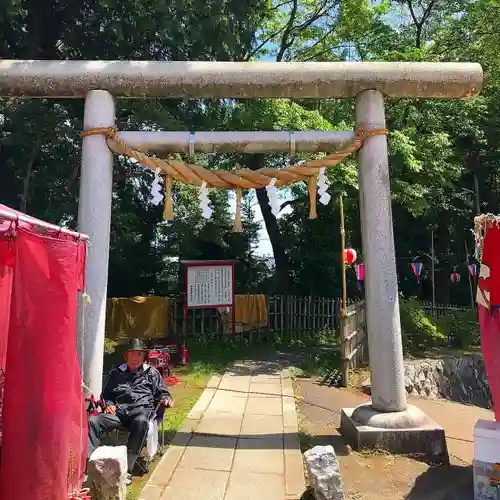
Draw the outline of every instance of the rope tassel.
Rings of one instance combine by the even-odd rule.
[[[243,232],[241,217],[241,209],[242,195],[242,191],[239,187],[236,191],[236,207],[235,218],[233,228],[233,232],[239,232],[239,233]]]
[[[173,209],[172,189],[173,181],[172,176],[168,175],[165,178],[165,192],[164,215],[164,220],[174,220]]]
[[[309,219],[316,219],[317,217],[316,197],[317,183],[317,176],[315,175],[309,177],[308,187],[310,211],[309,212]]]

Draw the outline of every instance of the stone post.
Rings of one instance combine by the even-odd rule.
[[[404,382],[404,371],[397,280],[392,214],[387,139],[386,135],[375,135],[365,139],[358,156],[360,196],[360,211],[362,235],[363,257],[365,265],[366,312],[371,373],[372,409],[383,412],[394,412],[406,410],[406,398]],[[359,94],[356,101],[356,118],[357,126],[366,130],[385,129],[384,97],[380,91],[368,90]]]
[[[92,135],[83,138],[78,223],[78,230],[90,236],[87,253],[86,268],[86,292],[90,297],[90,303],[85,304],[80,298],[79,308],[77,344],[84,382],[96,397],[100,396],[102,385],[106,304],[107,290],[113,173],[113,156],[107,145],[105,135]],[[114,99],[109,92],[101,90],[92,90],[86,95],[84,117],[84,130],[99,127],[106,127],[115,125],[115,114]]]

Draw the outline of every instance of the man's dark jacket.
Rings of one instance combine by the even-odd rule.
[[[111,370],[102,392],[102,398],[107,406],[114,405],[117,407],[117,414],[147,413],[152,411],[161,399],[169,398],[170,394],[165,385],[162,376],[155,368],[145,363],[136,373],[129,372],[127,364],[123,364]]]

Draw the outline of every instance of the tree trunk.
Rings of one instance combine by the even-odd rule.
[[[31,153],[26,168],[25,175],[23,181],[23,190],[20,202],[19,210],[22,212],[26,213],[29,196],[30,181],[31,181],[33,174],[33,167],[38,154],[40,143],[39,135],[35,141],[34,141]]]
[[[272,246],[275,263],[277,288],[277,293],[287,294],[292,292],[293,285],[289,271],[289,260],[285,250],[282,236],[276,218],[271,211],[268,196],[265,188],[256,189],[257,198],[262,214],[266,229]],[[251,155],[248,161],[248,167],[252,170],[256,170],[264,166],[264,155]]]

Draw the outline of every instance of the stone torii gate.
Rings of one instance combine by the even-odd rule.
[[[384,98],[464,99],[477,95],[482,88],[483,74],[480,65],[469,63],[277,63],[102,61],[32,61],[0,60],[0,96],[27,98],[85,98],[84,130],[115,125],[115,98],[356,98],[356,121],[358,128],[368,131],[385,129]],[[384,444],[393,451],[415,452],[430,449],[433,445],[415,445],[409,434],[443,442],[443,431],[406,403],[388,160],[386,135],[375,135],[366,138],[359,154],[359,181],[363,254],[366,266],[365,285],[372,392],[372,403],[342,414],[342,428],[358,444]],[[78,229],[92,238],[87,260],[87,292],[92,299],[80,321],[79,340],[84,347],[81,357],[84,382],[96,394],[100,394],[102,377],[113,166],[113,156],[103,135],[91,135],[83,137]],[[264,152],[289,151],[292,137],[288,132],[200,132],[194,136],[181,132],[121,132],[120,137],[141,152],[174,152],[215,151]],[[354,132],[318,132],[293,132],[293,139],[297,152],[334,150],[354,137]]]

